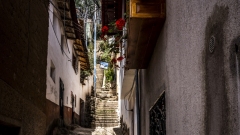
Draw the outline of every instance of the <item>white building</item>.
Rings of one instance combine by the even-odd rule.
[[[88,69],[89,65],[86,48],[82,42],[84,43],[82,38],[80,32],[83,32],[77,21],[74,0],[71,0],[65,3],[62,1],[50,1],[49,10],[49,36],[48,45],[47,68],[47,91],[46,89],[47,122],[48,130],[51,130],[50,127],[54,126],[54,121],[59,118],[63,119],[66,124],[76,123],[80,123],[80,118],[83,112],[84,105],[86,94],[90,93],[92,82],[92,77],[89,77],[88,81],[85,81],[85,85],[80,83],[80,71],[83,69]]]

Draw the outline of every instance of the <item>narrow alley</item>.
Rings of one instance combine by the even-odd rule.
[[[240,0],[193,0],[189,1],[183,0],[0,0],[0,123],[0,135],[240,135],[240,20]]]

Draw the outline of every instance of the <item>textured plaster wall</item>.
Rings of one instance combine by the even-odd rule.
[[[88,77],[87,80],[84,80],[85,85],[82,85],[82,91],[83,89],[82,96],[79,98],[82,98],[85,102],[86,100],[86,96],[87,94],[91,94],[91,89],[93,85],[93,76],[92,75]]]
[[[46,113],[45,109],[46,91],[46,76],[47,54],[48,26],[48,13],[42,1],[38,0],[33,0],[29,1],[27,0],[19,1],[10,0],[6,1],[0,1],[0,42],[0,48],[1,51],[0,56],[0,123],[11,124],[20,127],[20,135],[41,135],[45,134],[46,128]]]
[[[240,5],[239,1],[235,0],[230,1],[226,0],[202,1],[180,1],[174,0],[172,1],[166,1],[167,17],[163,28],[159,36],[158,42],[155,48],[148,68],[140,71],[141,77],[141,92],[142,96],[141,107],[141,123],[142,135],[149,135],[149,109],[164,90],[166,91],[166,96],[167,134],[172,135],[211,135],[222,134],[227,135],[232,134],[236,135],[239,134],[239,124],[238,97],[239,91],[237,85],[237,80],[236,51],[235,44],[239,45],[240,23],[239,17]],[[209,39],[213,34],[216,39],[215,50],[211,55],[208,48]]]

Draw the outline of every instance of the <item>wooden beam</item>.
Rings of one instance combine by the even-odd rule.
[[[67,39],[70,39],[75,40],[76,38],[75,37],[71,37],[67,36]]]
[[[65,29],[65,32],[71,34],[76,34],[74,32],[66,31]]]
[[[64,12],[64,10],[68,12],[70,12],[70,10],[65,8],[65,10],[63,7],[59,7],[60,10]]]

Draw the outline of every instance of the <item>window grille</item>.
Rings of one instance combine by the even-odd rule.
[[[165,91],[155,103],[151,109],[150,110],[150,135],[166,135],[166,117],[165,100]]]

